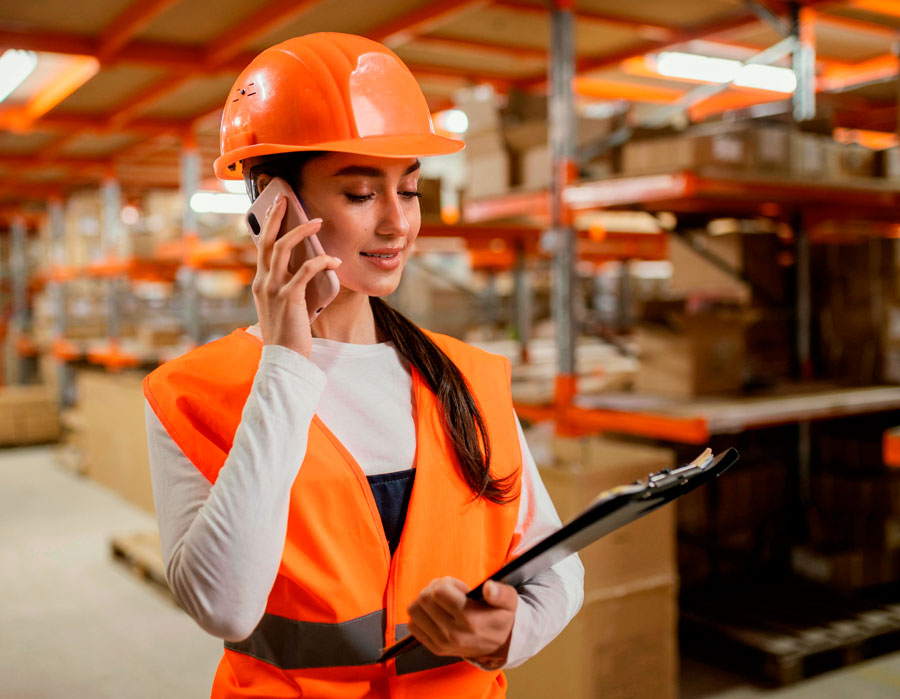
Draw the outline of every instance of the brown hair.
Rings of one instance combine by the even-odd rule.
[[[491,477],[490,468],[492,449],[483,416],[466,380],[458,368],[442,350],[415,324],[378,297],[369,297],[377,330],[383,338],[392,342],[400,354],[419,372],[430,389],[440,402],[442,423],[456,455],[462,477],[476,497],[483,497],[494,503],[505,503],[513,499],[514,475],[498,478]],[[322,152],[285,154],[258,160],[245,168],[245,180],[251,200],[257,196],[256,179],[263,173],[286,180],[296,191],[300,189],[303,166]]]

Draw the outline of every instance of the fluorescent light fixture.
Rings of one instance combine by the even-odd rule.
[[[0,56],[0,102],[4,101],[33,71],[38,63],[37,55],[31,51],[9,49]]]
[[[468,117],[465,112],[459,109],[449,109],[435,114],[438,128],[453,133],[461,134],[467,132],[469,125]]]
[[[199,213],[245,214],[250,204],[249,198],[244,194],[201,191],[193,194],[190,199],[191,209]]]
[[[740,86],[785,93],[792,93],[796,90],[797,84],[796,76],[793,70],[781,67],[757,64],[749,64],[740,69],[733,83]]]
[[[656,69],[659,74],[668,77],[716,83],[726,83],[731,82],[739,86],[785,93],[792,93],[796,88],[796,77],[793,71],[788,68],[758,64],[743,65],[741,61],[679,52],[662,52],[656,58]]]

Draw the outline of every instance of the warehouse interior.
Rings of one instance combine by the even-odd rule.
[[[239,73],[260,51],[293,37],[320,31],[355,33],[386,44],[408,65],[426,96],[436,132],[466,142],[459,154],[423,159],[419,184],[422,227],[398,290],[387,301],[423,327],[456,337],[512,361],[512,395],[532,454],[563,522],[575,516],[603,491],[690,461],[705,448],[737,448],[742,458],[728,474],[585,548],[585,602],[566,630],[534,659],[507,672],[510,699],[538,697],[692,699],[900,697],[900,0],[545,0],[92,0],[80,2],[0,2],[0,514],[1,697],[117,697],[204,696],[223,648],[177,607],[165,580],[149,473],[142,378],[161,364],[257,320],[251,288],[258,257],[243,220],[249,201],[243,184],[215,178],[222,108]]]

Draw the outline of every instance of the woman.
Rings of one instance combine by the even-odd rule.
[[[286,202],[276,201],[265,216],[253,289],[259,322],[163,365],[144,380],[152,479],[168,580],[179,602],[204,629],[227,642],[213,685],[213,697],[504,697],[506,683],[500,668],[524,662],[555,637],[581,606],[583,570],[575,555],[517,589],[497,582],[485,587],[485,604],[466,599],[465,592],[560,523],[538,475],[511,406],[508,362],[447,337],[423,332],[379,299],[395,290],[420,224],[417,188],[420,156],[450,153],[463,145],[433,134],[425,99],[409,71],[391,51],[362,37],[314,33],[265,50],[239,77],[225,107],[217,175],[244,179],[254,197],[277,175],[295,188],[311,220],[275,240]],[[305,301],[306,283],[325,268],[337,271],[340,294],[310,326]],[[289,263],[291,249],[314,232],[328,252],[293,269]],[[383,664],[376,662],[381,649],[411,632],[424,646]]]

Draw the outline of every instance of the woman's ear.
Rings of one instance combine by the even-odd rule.
[[[257,191],[260,195],[272,179],[271,175],[264,173],[258,174],[256,185]]]

